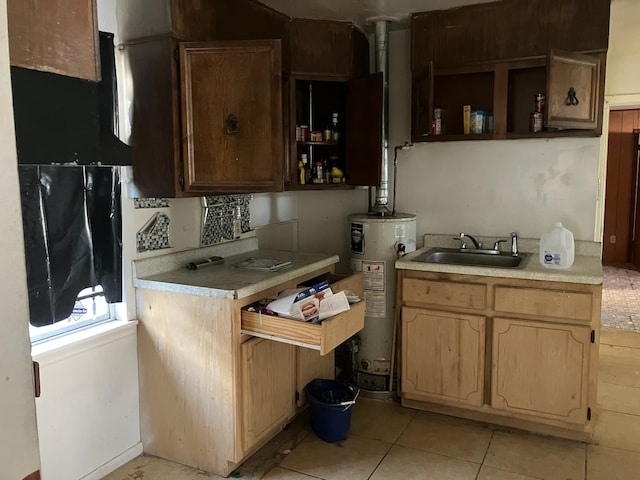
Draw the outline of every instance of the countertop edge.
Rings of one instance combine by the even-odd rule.
[[[577,255],[573,266],[569,269],[550,269],[540,265],[535,255],[530,255],[524,268],[498,268],[414,262],[411,260],[432,247],[424,247],[395,261],[396,269],[401,270],[422,271],[438,273],[447,273],[491,277],[573,283],[596,285],[601,285],[603,281],[602,267],[599,257]]]
[[[211,297],[221,299],[240,299],[245,298],[277,285],[305,275],[316,270],[332,266],[339,262],[339,256],[327,254],[326,256],[279,272],[274,272],[266,278],[235,288],[221,288],[156,279],[133,277],[133,286],[137,288]],[[296,254],[291,252],[292,257]],[[182,269],[177,270],[182,273]],[[170,274],[172,272],[164,272]]]

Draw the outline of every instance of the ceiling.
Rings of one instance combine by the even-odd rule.
[[[365,29],[371,25],[369,19],[377,17],[391,17],[398,20],[393,23],[391,28],[403,28],[407,26],[410,13],[452,8],[470,4],[487,3],[496,0],[259,0],[264,4],[292,17],[347,21],[351,21]]]

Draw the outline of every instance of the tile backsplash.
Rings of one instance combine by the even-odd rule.
[[[167,198],[134,198],[134,208],[138,209],[141,208],[165,208],[170,206],[170,200]]]
[[[207,246],[219,243],[225,240],[230,240],[234,238],[233,223],[238,208],[239,208],[241,220],[241,228],[242,234],[251,230],[249,205],[252,198],[251,194],[237,194],[235,195],[213,196],[203,197],[202,216],[202,225],[201,246]]]
[[[235,194],[233,195],[226,195],[202,197],[201,208],[201,227],[200,245],[204,247],[216,244],[234,239],[234,220],[238,212],[240,216],[241,233],[251,232],[250,203],[253,197],[251,194]],[[157,212],[149,217],[145,225],[136,233],[136,243],[138,252],[170,248],[169,237],[169,228],[170,218],[166,213]],[[170,199],[164,198],[134,198],[134,208],[139,209],[166,208],[170,206]]]
[[[156,212],[137,233],[136,238],[137,251],[140,252],[169,248],[169,227],[170,219],[165,213]]]

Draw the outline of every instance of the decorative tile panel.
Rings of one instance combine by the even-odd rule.
[[[236,209],[239,206],[241,219],[241,229],[242,233],[251,231],[249,205],[253,195],[247,194],[238,194],[236,195],[213,196],[203,197],[203,222],[202,227],[201,246],[206,246],[233,239],[233,221],[235,217]]]
[[[170,202],[168,198],[134,198],[134,208],[138,209],[139,208],[165,208],[170,206]]]
[[[137,233],[136,236],[137,251],[140,252],[169,248],[169,227],[170,219],[165,213],[156,212],[149,220]]]

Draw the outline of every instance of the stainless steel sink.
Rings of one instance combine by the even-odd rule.
[[[412,260],[417,262],[458,265],[487,267],[506,268],[523,268],[528,254],[520,254],[517,256],[512,256],[510,252],[502,252],[498,254],[489,254],[475,253],[471,250],[467,252],[463,252],[459,249],[447,248],[432,248]]]

